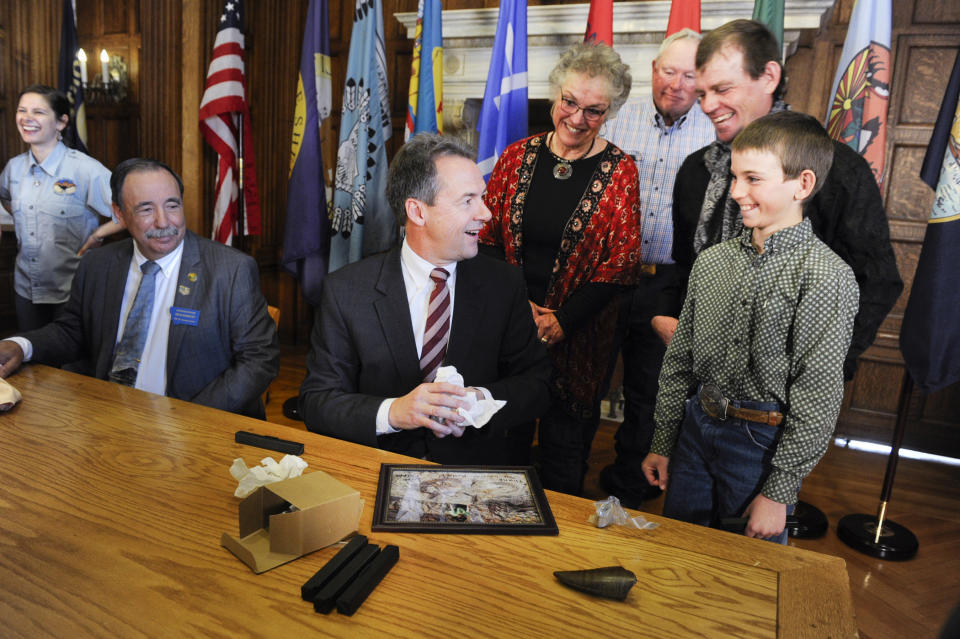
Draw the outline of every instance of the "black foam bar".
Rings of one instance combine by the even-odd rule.
[[[394,545],[387,545],[377,556],[360,574],[337,599],[337,609],[340,614],[353,615],[360,606],[374,589],[397,562],[399,557],[398,547]]]
[[[356,535],[347,544],[301,587],[301,596],[304,601],[313,601],[319,592],[339,571],[351,559],[368,543],[365,535]]]
[[[374,559],[381,550],[377,545],[368,543],[320,590],[314,599],[314,610],[326,614],[333,610],[337,598],[343,593],[364,567]]]

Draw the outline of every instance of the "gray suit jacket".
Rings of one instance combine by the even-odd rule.
[[[462,438],[438,438],[424,428],[376,437],[375,427],[377,410],[385,398],[402,396],[423,382],[400,264],[400,248],[344,267],[326,277],[313,329],[306,378],[301,389],[301,407],[308,429],[339,438],[449,464],[526,464],[535,420],[548,407],[551,364],[537,335],[520,269],[482,255],[457,264],[454,312],[444,365],[455,365],[468,386],[481,386],[508,404],[481,429],[467,428]]]
[[[167,395],[211,407],[262,418],[264,413],[260,397],[279,370],[279,354],[275,326],[267,311],[267,305],[260,289],[257,265],[253,259],[239,251],[197,236],[188,230],[183,241],[184,246],[174,306],[200,310],[199,325],[170,324],[167,357]],[[121,311],[121,304],[133,249],[133,239],[127,239],[85,253],[73,281],[70,296],[62,317],[43,328],[23,334],[33,345],[33,361],[55,365],[82,360],[86,374],[107,380],[112,363]]]

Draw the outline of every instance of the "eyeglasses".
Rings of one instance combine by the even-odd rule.
[[[596,107],[582,107],[575,101],[562,95],[559,102],[559,109],[566,114],[572,115],[580,111],[582,111],[586,120],[590,122],[595,122],[605,115],[609,107],[601,109]]]

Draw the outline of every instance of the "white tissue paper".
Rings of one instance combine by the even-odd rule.
[[[460,407],[456,410],[465,420],[462,425],[480,428],[486,424],[494,414],[500,410],[507,402],[503,400],[489,399],[477,399],[475,393],[466,393],[465,400],[469,403],[467,408]],[[444,382],[464,387],[463,377],[458,373],[455,366],[443,366],[437,369],[435,382]]]
[[[230,469],[230,473],[239,483],[235,493],[236,497],[243,498],[249,495],[259,487],[275,482],[300,476],[309,464],[296,455],[285,455],[278,464],[272,457],[266,457],[260,461],[262,465],[249,469],[242,458],[236,458]]]

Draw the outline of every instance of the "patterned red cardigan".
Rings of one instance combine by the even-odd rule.
[[[545,305],[550,308],[560,308],[578,288],[590,282],[636,285],[638,279],[641,251],[641,220],[638,196],[638,174],[633,158],[608,142],[582,199],[571,208],[571,215],[566,224],[547,289]],[[617,296],[584,326],[550,348],[555,367],[554,391],[571,413],[589,417],[611,363],[619,301]],[[512,144],[500,156],[487,185],[485,201],[494,216],[480,234],[480,241],[486,244],[503,247],[507,262],[522,267],[522,224],[524,208],[539,151],[545,143],[547,134],[540,134]]]

